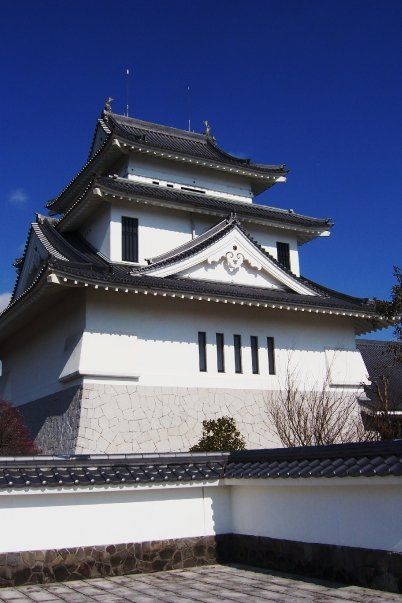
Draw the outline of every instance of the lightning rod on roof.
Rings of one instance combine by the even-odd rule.
[[[190,133],[191,129],[191,89],[189,85],[187,87],[188,111],[188,130]]]
[[[128,118],[129,114],[129,81],[130,71],[127,67],[126,69],[126,109],[125,114]]]

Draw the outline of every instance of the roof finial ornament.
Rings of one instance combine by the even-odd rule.
[[[212,129],[210,124],[208,120],[204,120],[203,122],[205,126],[205,128],[204,135],[208,138],[214,141],[215,141],[215,138],[212,133]]]
[[[114,99],[113,98],[109,96],[105,102],[104,109],[105,112],[111,112],[112,110],[111,103],[112,103]]]

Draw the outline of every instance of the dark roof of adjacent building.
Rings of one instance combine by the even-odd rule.
[[[225,479],[292,479],[402,476],[402,440],[378,442],[324,446],[243,451],[228,453],[185,453],[109,455],[47,456],[0,458],[0,489],[52,488],[69,487],[118,486],[141,484],[177,482],[204,482]]]
[[[382,389],[384,388],[384,382],[380,379],[384,378],[386,382],[388,401],[392,406],[392,410],[402,410],[402,363],[400,359],[402,356],[402,343],[386,341],[357,339],[357,346],[360,351],[368,373],[369,379]],[[378,403],[375,386],[368,386],[365,390],[371,401]]]

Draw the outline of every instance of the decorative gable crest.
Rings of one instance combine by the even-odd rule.
[[[240,269],[244,262],[248,263],[251,267],[257,270],[261,270],[262,264],[254,259],[249,257],[245,257],[244,253],[240,252],[237,244],[232,245],[232,249],[222,254],[222,252],[220,251],[213,255],[209,256],[207,260],[209,264],[221,262],[222,258],[229,271],[233,273]]]
[[[279,265],[277,261],[254,241],[242,228],[234,215],[218,224],[202,235],[191,241],[159,257],[149,260],[150,265],[140,271],[145,274],[160,277],[177,276],[183,278],[188,277],[194,279],[228,283],[272,289],[289,290],[306,295],[317,295],[316,291],[312,290],[297,277]]]

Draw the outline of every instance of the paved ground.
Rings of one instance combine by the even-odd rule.
[[[376,603],[392,601],[402,601],[402,596],[358,587],[345,586],[327,582],[313,581],[294,576],[272,572],[266,572],[255,569],[215,565],[206,567],[165,572],[88,580],[42,585],[24,586],[16,588],[0,588],[0,603],[32,603],[32,601],[46,603],[60,602],[75,603],[97,602],[112,603],[125,603],[129,602],[142,603],[160,602],[175,603],[215,603],[251,602],[256,603],[271,601],[288,603],[307,602],[328,603],[344,603],[348,601],[360,603]]]

